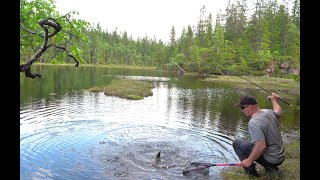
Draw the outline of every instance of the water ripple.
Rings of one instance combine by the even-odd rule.
[[[215,91],[208,89],[202,91],[187,89],[172,88],[168,90],[168,84],[160,84],[153,90],[154,95],[138,101],[127,100],[98,93],[85,92],[61,97],[48,102],[37,102],[21,108],[20,115],[20,142],[21,176],[27,179],[60,178],[73,179],[74,177],[96,179],[113,179],[117,177],[133,177],[137,179],[166,179],[170,177],[177,179],[186,179],[181,174],[182,169],[189,163],[195,161],[202,161],[214,163],[233,163],[238,161],[232,149],[232,141],[236,135],[240,135],[247,130],[239,126],[239,132],[233,133],[223,130],[230,126],[228,121],[221,123],[221,114],[216,114],[213,107],[207,106],[203,107],[193,104],[193,98],[204,97],[201,101],[205,102],[208,98],[220,103],[220,90]],[[154,167],[151,162],[153,157],[158,151],[162,152],[160,164]],[[209,169],[213,177],[218,178],[219,167]],[[206,109],[204,114],[202,108]]]

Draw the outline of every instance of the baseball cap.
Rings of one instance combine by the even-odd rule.
[[[241,96],[240,98],[240,102],[234,106],[238,107],[245,106],[243,105],[257,104],[257,103],[256,99],[252,96],[248,95],[244,96]]]

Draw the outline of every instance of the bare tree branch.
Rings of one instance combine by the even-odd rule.
[[[76,62],[75,68],[79,66],[79,62],[76,57],[69,53],[66,47],[60,46],[53,44],[48,44],[50,38],[51,38],[55,35],[60,32],[62,28],[58,22],[53,18],[50,17],[46,19],[40,19],[38,22],[39,26],[40,25],[44,32],[43,39],[44,37],[44,42],[40,49],[29,59],[27,60],[25,64],[21,64],[20,67],[20,72],[25,72],[26,77],[34,78],[39,77],[41,77],[41,74],[36,73],[32,73],[30,69],[31,65],[39,59],[48,48],[53,47],[61,49],[70,57]],[[21,27],[29,33],[33,35],[38,33],[32,31],[28,29],[23,25],[22,20],[20,20],[20,23]],[[49,27],[53,28],[53,32],[49,33]]]
[[[67,55],[73,59],[76,63],[75,67],[78,67],[80,63],[79,62],[76,58],[75,56],[68,52],[66,48],[62,46],[52,45],[50,45],[55,47],[61,49],[66,52]]]

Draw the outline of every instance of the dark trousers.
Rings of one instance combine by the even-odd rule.
[[[242,161],[247,158],[248,158],[252,151],[254,146],[254,143],[246,140],[241,139],[237,139],[233,141],[233,148],[235,152],[241,161]],[[277,171],[279,165],[283,163],[274,164],[269,162],[261,155],[258,159],[254,160],[258,163],[263,166],[266,172]],[[254,163],[252,163],[250,167],[244,168],[246,172],[246,173],[250,174],[251,173],[256,172]]]

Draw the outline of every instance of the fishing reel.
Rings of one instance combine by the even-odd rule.
[[[269,96],[271,95],[267,96],[267,98],[270,102],[271,99],[271,96]]]

